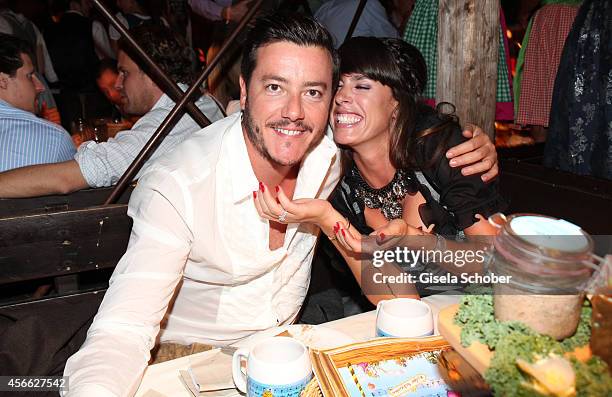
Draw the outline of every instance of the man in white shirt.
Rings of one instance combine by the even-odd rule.
[[[128,46],[123,46],[118,55],[118,68],[120,73],[115,86],[122,94],[122,111],[127,114],[143,115],[130,130],[121,132],[106,142],[87,141],[80,145],[74,159],[65,162],[20,168],[0,174],[0,197],[27,197],[54,194],[63,194],[90,187],[110,186],[115,184],[172,109],[175,104],[140,67],[130,58]],[[154,26],[141,26],[132,31],[133,36],[138,43],[173,80],[182,83],[191,83],[193,66],[189,50],[165,28]],[[200,127],[188,115],[184,115],[148,160],[147,164],[154,160],[162,154],[169,151],[187,138]],[[209,96],[204,96],[195,103],[212,122],[222,118],[222,113],[214,101]],[[182,84],[183,90],[188,87]]]
[[[67,361],[64,374],[70,377],[69,396],[128,396],[136,391],[156,341],[190,344],[195,342],[218,345],[230,344],[256,332],[294,321],[305,297],[310,279],[310,267],[318,231],[313,225],[283,224],[262,219],[257,213],[253,198],[260,186],[279,187],[292,198],[326,198],[338,181],[340,171],[337,149],[330,137],[325,135],[329,109],[338,77],[338,61],[330,34],[312,19],[297,15],[279,17],[274,15],[257,21],[247,37],[241,71],[241,115],[232,115],[196,133],[172,152],[160,158],[145,171],[131,197],[128,213],[134,221],[129,247],[112,276],[108,290],[81,349]]]

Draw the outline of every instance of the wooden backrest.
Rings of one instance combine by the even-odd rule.
[[[79,191],[66,195],[57,195],[36,197],[19,199],[0,199],[0,218],[47,213],[77,209],[81,209],[95,206],[102,205],[112,192],[113,187],[104,188],[88,189]],[[134,186],[129,186],[117,202],[119,204],[127,204]]]
[[[122,196],[119,204],[105,206],[101,205],[110,194],[113,188],[89,189],[70,194],[22,199],[0,199],[0,286],[5,286],[3,297],[0,307],[37,308],[40,301],[32,301],[36,296],[12,291],[28,291],[27,286],[54,283],[55,292],[44,299],[45,305],[50,305],[56,300],[61,303],[67,293],[77,299],[79,295],[88,296],[92,288],[105,289],[109,271],[95,271],[115,267],[127,248],[132,222],[127,215],[127,203],[133,187],[130,187]],[[81,280],[84,273],[90,281],[94,273],[95,285],[82,285]],[[40,310],[44,311],[46,306],[42,305]]]
[[[548,168],[528,160],[521,160],[513,158],[501,160],[500,184],[502,195],[508,199],[510,206],[506,213],[537,213],[565,219],[579,226],[592,235],[612,235],[612,181],[577,175]]]
[[[0,285],[10,283],[78,273],[85,271],[114,267],[125,251],[128,243],[132,222],[128,216],[126,203],[117,205],[91,207],[83,209],[39,213],[32,215],[0,218]]]

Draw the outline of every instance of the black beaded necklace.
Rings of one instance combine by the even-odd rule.
[[[362,201],[365,206],[372,209],[380,209],[384,217],[388,220],[401,218],[403,210],[402,205],[402,201],[407,194],[414,190],[410,178],[406,172],[400,169],[396,170],[394,177],[387,185],[379,189],[372,188],[363,178],[356,166],[354,164],[349,173],[350,178],[355,182],[355,195],[358,200]]]

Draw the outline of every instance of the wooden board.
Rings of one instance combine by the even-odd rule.
[[[6,199],[0,199],[0,218],[11,218],[28,215],[36,215],[55,212],[82,209],[90,207],[102,205],[112,192],[113,186],[106,188],[87,189],[64,195],[54,195],[28,198]],[[127,204],[134,187],[133,185],[128,187],[117,202],[117,204]]]
[[[129,239],[132,221],[127,215],[127,204],[117,204],[69,211],[63,211],[0,219],[0,285],[30,280],[74,274],[81,272],[114,267],[125,252]]]
[[[479,126],[493,138],[496,103],[496,88],[500,22],[499,13],[499,1],[477,0],[458,1],[454,0],[439,0],[438,15],[437,58],[436,103],[449,102],[456,106],[456,112],[461,124],[474,123]]]
[[[464,359],[470,363],[474,369],[484,376],[485,371],[488,369],[493,353],[486,345],[480,342],[474,342],[467,348],[462,346],[460,339],[461,328],[453,322],[454,318],[459,308],[459,304],[454,304],[440,311],[438,318],[438,328],[440,333],[446,340]]]

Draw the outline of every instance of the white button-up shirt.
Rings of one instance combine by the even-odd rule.
[[[97,143],[93,141],[87,141],[80,145],[74,158],[79,165],[81,173],[90,187],[104,187],[116,184],[121,177],[162,123],[172,110],[175,104],[167,95],[163,94],[148,113],[144,115],[128,130],[120,132],[113,138],[109,138],[106,142]],[[165,153],[171,150],[201,128],[189,115],[185,114],[179,120],[146,162],[135,178],[136,180],[141,175],[146,166]],[[204,95],[196,101],[196,105],[212,123],[221,119],[223,116],[215,101],[208,96]],[[181,89],[186,90],[187,86],[180,84]]]
[[[136,390],[163,320],[160,340],[189,344],[195,342],[219,345],[233,343],[256,332],[293,321],[298,313],[309,286],[311,263],[319,228],[310,224],[290,224],[287,228],[283,247],[272,251],[269,247],[269,222],[258,215],[251,192],[258,189],[258,182],[250,163],[240,121],[240,114],[228,117],[200,131],[151,166],[141,178],[131,197],[128,213],[134,221],[129,247],[113,274],[110,285],[81,350],[68,360],[64,374],[70,377],[70,395],[130,395]],[[293,198],[327,198],[339,178],[339,156],[332,140],[327,135],[302,161]]]

